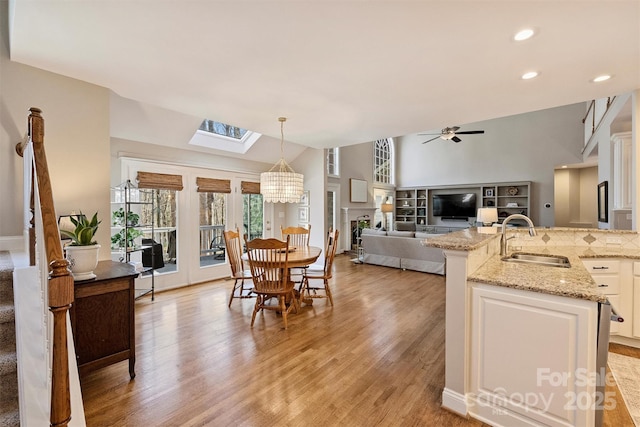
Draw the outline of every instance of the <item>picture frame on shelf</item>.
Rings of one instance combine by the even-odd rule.
[[[305,224],[309,222],[309,207],[299,207],[298,210],[298,222],[301,223],[305,223]]]
[[[485,189],[485,197],[493,197],[494,195],[494,190],[492,189]]]
[[[300,205],[303,206],[309,206],[309,191],[307,190],[308,191],[304,191],[300,199]]]
[[[598,186],[597,200],[598,206],[598,221],[608,223],[608,181],[602,181]]]

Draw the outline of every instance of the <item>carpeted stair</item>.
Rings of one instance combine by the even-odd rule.
[[[15,321],[15,316],[13,290],[13,266],[9,252],[0,251],[0,385],[0,427],[12,427],[20,425],[18,406],[18,392],[16,350]]]

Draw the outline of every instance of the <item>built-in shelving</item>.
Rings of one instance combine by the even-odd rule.
[[[458,224],[451,225],[446,221],[432,215],[432,204],[431,199],[434,194],[471,193],[476,193],[477,208],[484,207],[494,207],[498,210],[499,222],[508,216],[516,213],[531,216],[530,200],[531,190],[531,182],[525,181],[523,182],[506,182],[449,186],[400,188],[396,190],[396,196],[394,214],[394,221],[414,222],[418,230],[436,226],[453,229],[454,230],[467,227],[475,223],[475,217],[469,217],[467,224],[461,224],[463,221],[457,220]]]

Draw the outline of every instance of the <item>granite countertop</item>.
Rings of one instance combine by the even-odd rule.
[[[640,251],[615,247],[543,246],[545,247],[525,246],[520,250],[512,252],[567,256],[572,267],[566,268],[543,266],[534,264],[502,262],[500,255],[495,255],[491,257],[480,267],[468,277],[469,281],[486,283],[498,286],[601,302],[606,302],[606,295],[601,294],[598,290],[595,282],[580,259],[595,258],[613,258],[640,259]],[[486,234],[474,229],[467,229],[462,231],[428,239],[423,245],[445,249],[467,251],[471,251],[486,245],[492,240],[500,237],[500,233],[494,234]]]
[[[640,254],[637,250],[583,247],[559,247],[527,247],[514,252],[566,256],[571,264],[570,268],[543,266],[532,264],[503,262],[500,255],[495,255],[468,277],[468,281],[480,282],[517,289],[601,302],[606,302],[606,296],[600,293],[595,282],[580,259],[593,258],[617,258],[640,259]]]
[[[430,238],[424,242],[424,246],[434,247],[444,249],[470,251],[487,244],[490,240],[498,238],[502,234],[495,231],[488,233],[482,233],[475,227]]]

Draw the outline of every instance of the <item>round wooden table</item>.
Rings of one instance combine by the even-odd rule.
[[[294,251],[290,251],[288,255],[288,267],[291,268],[300,267],[304,267],[308,266],[312,264],[317,260],[321,253],[323,249],[317,247],[311,246],[306,246],[302,247],[297,247]]]
[[[309,246],[303,247],[298,247],[294,250],[288,253],[288,268],[304,267],[308,266],[312,264],[317,260],[323,250],[319,247]],[[242,258],[244,261],[248,261],[248,257],[247,253],[243,253]]]

